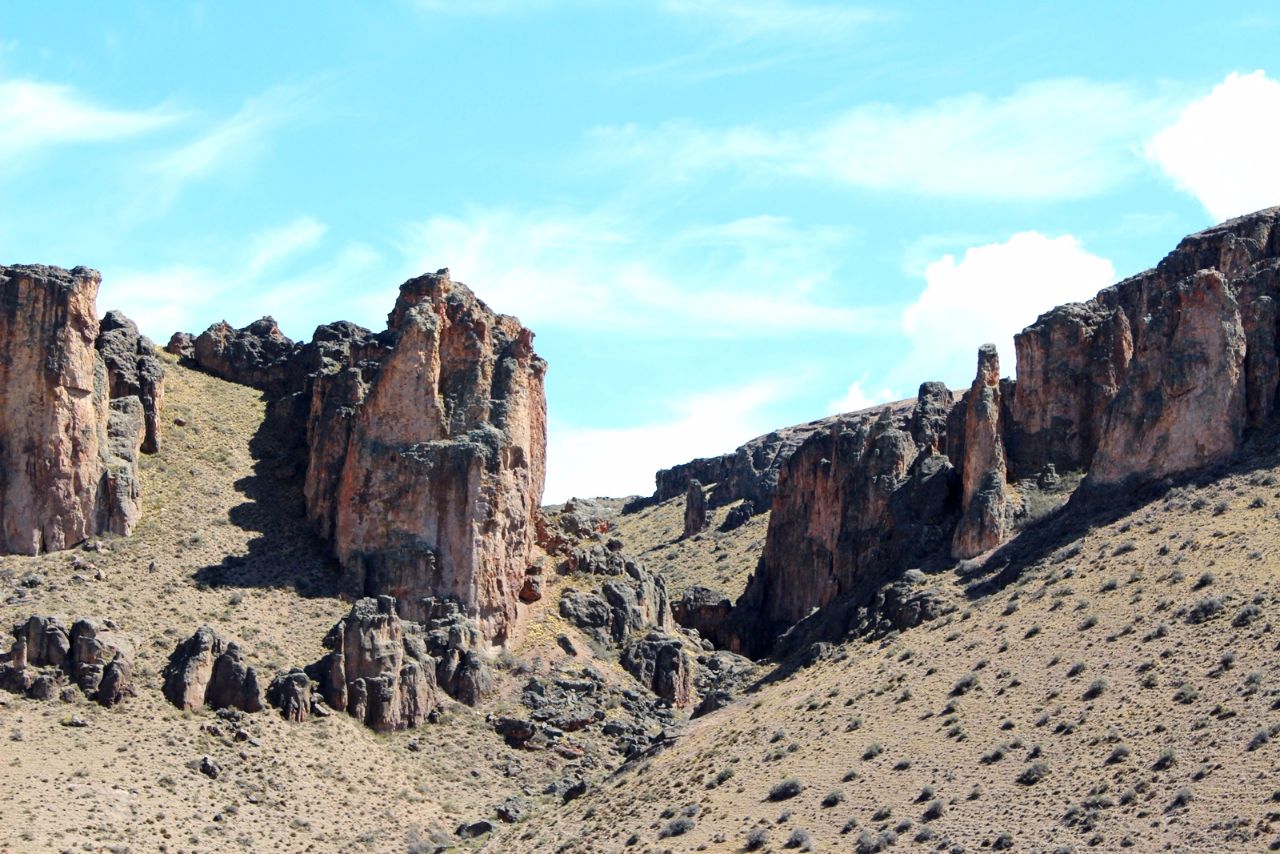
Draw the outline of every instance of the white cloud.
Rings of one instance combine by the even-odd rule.
[[[560,503],[571,497],[590,497],[606,495],[652,494],[655,474],[658,470],[699,457],[719,455],[774,427],[762,409],[779,396],[783,387],[778,381],[764,380],[744,386],[709,391],[676,400],[668,419],[635,427],[615,428],[579,427],[553,419],[549,427],[548,474],[543,502]]]
[[[1070,199],[1096,195],[1124,181],[1141,167],[1140,142],[1172,113],[1167,99],[1145,95],[1127,86],[1061,78],[1028,84],[1001,98],[974,93],[943,99],[918,108],[872,102],[855,108],[818,127],[777,131],[754,125],[712,130],[686,121],[670,122],[650,131],[631,125],[593,130],[599,157],[606,162],[621,159],[649,161],[668,180],[683,180],[727,167],[762,176],[806,177],[871,189],[903,191],[924,195],[1001,199]]]
[[[1175,181],[1179,188],[1196,197],[1217,221],[1280,204],[1280,159],[1276,152],[1276,141],[1280,136],[1280,83],[1259,70],[1249,74],[1232,73],[1206,96],[1191,103],[1172,124],[1153,136],[1145,153]]]
[[[834,414],[856,412],[884,403],[891,402],[902,399],[903,395],[896,393],[888,387],[882,387],[877,390],[868,391],[863,387],[868,382],[866,375],[852,382],[844,395],[828,404],[828,414]]]
[[[1004,375],[1014,375],[1013,335],[1034,321],[1038,315],[1062,303],[1087,300],[1116,280],[1112,262],[1087,252],[1075,236],[1050,237],[1031,231],[1015,234],[1005,242],[969,248],[959,260],[949,254],[925,267],[926,289],[903,314],[903,328],[911,344],[910,356],[893,372],[896,379],[908,383],[942,379],[954,388],[967,386],[974,376],[977,347],[990,341],[996,344],[1002,360]]]
[[[106,142],[138,136],[168,126],[181,117],[164,108],[139,111],[117,110],[95,105],[87,101],[70,87],[22,79],[0,80],[0,163],[55,145],[91,142]]]
[[[656,335],[684,335],[692,330],[702,337],[789,335],[799,331],[865,331],[887,321],[876,312],[839,306],[831,298],[832,250],[845,232],[797,227],[784,218],[758,217],[710,227],[693,228],[661,240],[612,224],[607,214],[574,215],[478,210],[463,218],[438,216],[410,228],[402,244],[407,275],[447,265],[456,280],[475,284],[485,300],[536,328],[562,327],[641,331]]]

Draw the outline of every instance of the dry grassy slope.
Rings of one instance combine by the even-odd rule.
[[[257,392],[169,364],[165,449],[143,461],[144,516],[134,537],[108,541],[106,551],[0,558],[0,597],[7,599],[33,574],[40,578],[24,598],[0,605],[0,625],[6,626],[33,613],[110,617],[138,639],[137,696],[108,711],[90,703],[36,702],[0,692],[0,804],[0,851],[114,850],[147,851],[400,851],[429,836],[433,827],[447,836],[464,820],[492,816],[491,806],[509,794],[540,793],[546,782],[574,772],[580,763],[556,754],[515,754],[483,722],[486,711],[506,709],[521,676],[499,670],[500,696],[487,708],[474,710],[453,704],[443,725],[381,737],[343,716],[293,726],[272,713],[248,716],[245,727],[259,743],[238,743],[206,732],[208,725],[225,726],[209,711],[181,714],[162,700],[160,672],[174,644],[204,622],[244,644],[250,659],[268,679],[276,668],[318,659],[324,633],[350,606],[331,594],[335,569],[306,529],[298,494],[270,476],[255,476],[250,444],[264,414]],[[543,671],[566,658],[555,644],[554,608],[541,605],[518,652]],[[195,772],[186,763],[208,755],[223,768],[216,781]],[[104,572],[104,581],[71,564],[77,556]],[[61,725],[74,714],[89,724],[83,729]],[[595,750],[590,736],[578,735],[569,742]],[[627,678],[605,662],[606,674]]]
[[[767,512],[756,516],[736,530],[727,533],[717,530],[734,504],[713,510],[708,530],[687,539],[682,538],[685,498],[680,496],[631,514],[617,514],[617,535],[626,545],[627,552],[637,557],[649,568],[664,576],[673,599],[678,599],[686,588],[697,585],[720,591],[735,600],[745,587],[747,578],[755,568],[764,545],[769,516]]]
[[[1278,523],[1280,468],[1273,467],[1181,490],[1049,553],[1001,590],[975,599],[962,611],[878,643],[849,642],[837,656],[768,686],[732,707],[695,721],[679,744],[551,816],[533,839],[496,838],[490,850],[638,851],[740,851],[751,830],[767,828],[769,849],[780,850],[795,830],[808,834],[813,851],[855,850],[861,833],[897,835],[891,850],[977,849],[995,845],[1006,832],[1018,851],[1085,850],[1259,851],[1280,845],[1280,739],[1280,664],[1276,659]],[[801,784],[798,796],[769,801],[770,788],[790,778]],[[1203,623],[1192,622],[1191,609],[1211,601],[1223,610]],[[1027,786],[1017,778],[1037,762],[1044,762],[1045,778]],[[677,837],[668,834],[687,809],[693,827]],[[959,576],[947,576],[957,593],[964,596]],[[940,815],[927,821],[926,812],[935,800]]]

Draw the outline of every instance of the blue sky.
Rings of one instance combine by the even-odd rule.
[[[225,318],[237,326],[271,313],[295,339],[336,318],[382,328],[401,280],[446,265],[497,310],[517,315],[537,332],[537,348],[549,361],[550,454],[547,499],[650,491],[655,468],[726,450],[768,429],[914,393],[924,379],[968,385],[979,343],[997,341],[1008,376],[1014,373],[1010,336],[1041,312],[1152,265],[1185,234],[1232,215],[1280,203],[1280,69],[1273,65],[1280,24],[1274,3],[1235,2],[1227,12],[1199,3],[921,3],[866,5],[779,0],[523,0],[407,0],[383,3],[146,3],[6,5],[0,27],[0,262],[95,266],[105,275],[99,308],[123,308],[157,340]]]

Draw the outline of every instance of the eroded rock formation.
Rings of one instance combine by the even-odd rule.
[[[332,708],[346,712],[376,730],[387,731],[417,727],[424,723],[438,706],[435,659],[428,654],[425,641],[397,616],[395,599],[388,596],[362,599],[355,603],[347,616],[333,627],[325,639],[325,645],[331,652],[306,670],[318,683],[325,701]]]
[[[394,596],[403,618],[425,620],[434,601],[455,600],[476,623],[486,643],[502,643],[512,628],[535,541],[545,466],[546,424],[543,378],[546,366],[532,349],[533,334],[514,318],[497,314],[443,270],[404,282],[385,331],[377,335],[347,322],[321,326],[309,344],[294,345],[268,317],[240,331],[218,323],[194,340],[192,360],[199,367],[229,379],[263,389],[271,399],[268,415],[286,437],[304,437],[304,490],[308,515],[321,536],[331,541],[353,594]]]
[[[952,555],[958,558],[973,557],[996,546],[1007,538],[1009,528],[1005,457],[1001,416],[1000,364],[995,345],[987,344],[979,348],[977,374],[965,400],[964,452],[960,467],[962,474],[961,515],[952,539]]]
[[[706,529],[708,524],[708,512],[705,493],[702,483],[695,478],[690,480],[686,490],[683,536],[687,538],[699,533]]]
[[[812,623],[874,633],[938,613],[947,606],[930,586],[899,588],[905,572],[945,564],[949,556],[970,558],[998,546],[1031,520],[1024,497],[1038,489],[1045,494],[1038,507],[1060,501],[1084,476],[1085,497],[1104,489],[1130,489],[1227,460],[1241,448],[1251,429],[1274,423],[1280,379],[1276,301],[1280,300],[1280,208],[1271,208],[1188,237],[1155,268],[1104,290],[1090,301],[1053,308],[1015,338],[1018,380],[1001,379],[995,348],[982,347],[975,383],[958,399],[941,384],[925,383],[910,416],[893,410],[835,419],[814,432],[780,464],[765,551],[747,589],[727,617],[711,613],[701,630],[727,645],[757,654],[768,649],[778,633],[838,601],[839,607]]]
[[[79,687],[86,696],[105,706],[112,706],[133,693],[132,676],[135,644],[110,620],[77,619],[68,629],[58,617],[33,616],[11,629],[15,640],[10,652],[0,659],[0,688],[42,700],[59,696],[69,682]]]
[[[699,698],[695,686],[696,664],[682,637],[659,630],[652,630],[629,641],[620,654],[620,663],[639,682],[654,693],[678,708],[689,708],[697,704]]]
[[[0,266],[0,553],[34,554],[67,548],[101,532],[130,534],[140,512],[140,490],[135,469],[139,448],[159,448],[158,410],[163,396],[163,372],[132,324],[116,312],[108,316],[106,334],[102,339],[94,305],[101,276],[84,266],[72,270],[36,265]]]
[[[263,708],[262,688],[255,669],[247,664],[242,651],[236,643],[224,640],[211,627],[203,626],[175,648],[163,673],[163,695],[181,710],[190,710],[208,706],[215,709],[234,708],[249,712],[257,712]]]

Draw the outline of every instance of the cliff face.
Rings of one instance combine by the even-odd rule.
[[[159,446],[158,410],[163,394],[163,370],[136,337],[129,343],[131,359],[109,365],[97,348],[100,329],[95,307],[100,275],[82,266],[72,270],[36,265],[0,266],[0,552],[28,554],[64,549],[100,532],[130,534],[140,510],[140,493],[136,472],[137,454],[146,441],[151,448]],[[133,326],[123,316],[112,313],[113,324]],[[121,392],[113,401],[112,388]]]
[[[347,322],[320,327],[309,345],[293,345],[268,318],[239,331],[216,325],[195,340],[190,359],[209,372],[265,390],[282,431],[305,437],[303,487],[308,514],[320,535],[331,541],[352,592],[362,596],[394,596],[400,616],[423,621],[436,612],[440,600],[454,600],[475,620],[485,641],[501,643],[509,633],[535,541],[535,525],[545,477],[546,413],[543,383],[546,365],[533,351],[533,334],[512,317],[496,314],[444,270],[404,282],[385,331],[377,335]]]
[[[1277,302],[1280,298],[1280,207],[1230,221],[1185,239],[1157,267],[1100,292],[1092,301],[1053,308],[1015,338],[1018,381],[1002,380],[994,346],[981,348],[974,384],[956,403],[940,384],[925,384],[911,416],[892,411],[830,420],[780,463],[767,540],[758,568],[731,614],[709,629],[732,646],[759,654],[779,632],[841,596],[868,605],[907,568],[977,556],[1000,545],[1028,522],[1021,497],[1056,481],[1057,470],[1085,473],[1086,494],[1099,488],[1134,488],[1227,459],[1239,449],[1250,429],[1273,423],[1280,373],[1277,351]]]

